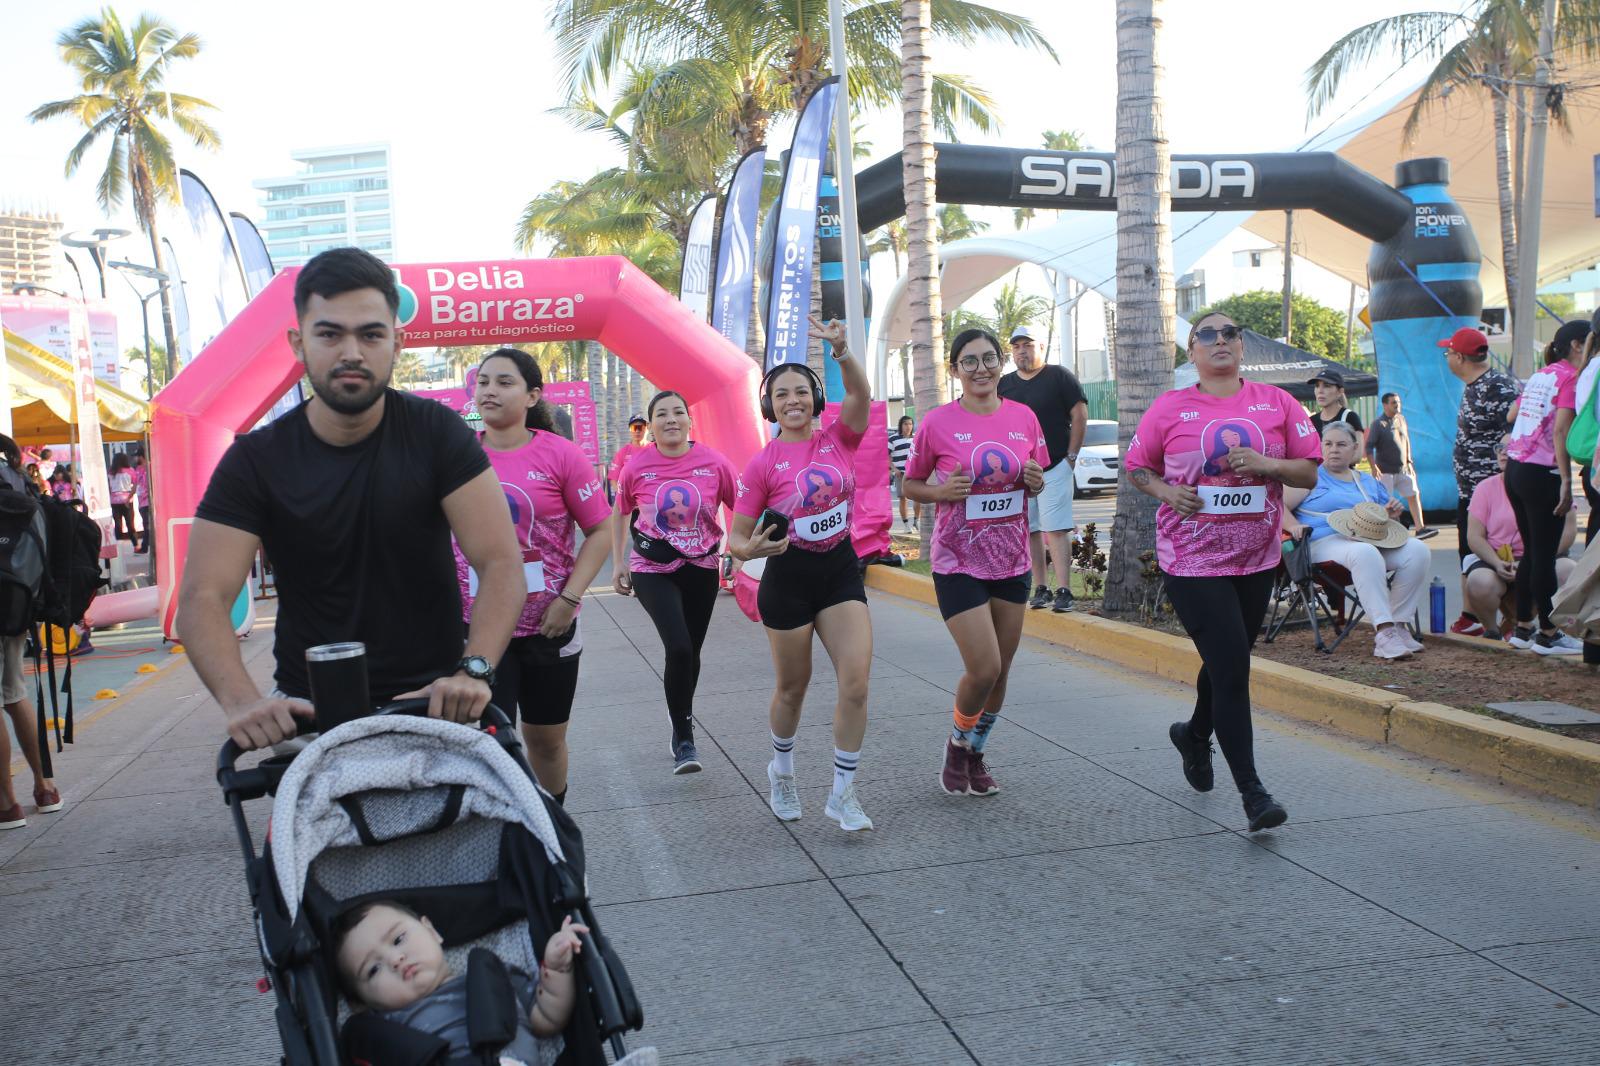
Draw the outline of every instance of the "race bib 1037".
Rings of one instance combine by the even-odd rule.
[[[1007,493],[995,493],[976,495],[969,495],[966,499],[966,521],[990,520],[1015,517],[1023,513],[1024,491],[1018,490]]]

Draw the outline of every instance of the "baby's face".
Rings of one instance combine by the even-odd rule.
[[[338,952],[338,963],[342,976],[364,1004],[377,1009],[392,1010],[407,1006],[436,990],[450,975],[442,949],[442,938],[426,918],[419,919],[391,907],[379,905],[372,908],[347,935]]]

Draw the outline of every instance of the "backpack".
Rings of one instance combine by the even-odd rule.
[[[0,636],[19,636],[30,632],[41,608],[48,582],[46,526],[39,502],[30,493],[0,486]]]
[[[1567,443],[1568,456],[1580,465],[1587,466],[1593,463],[1597,444],[1600,440],[1600,359],[1592,359],[1580,376],[1576,387],[1578,406],[1574,421],[1568,429]]]
[[[34,620],[65,628],[80,622],[100,587],[106,583],[100,564],[101,531],[97,523],[68,503],[46,496],[38,502],[44,521],[48,581]]]

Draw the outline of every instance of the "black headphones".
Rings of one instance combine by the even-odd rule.
[[[760,410],[763,416],[768,422],[776,424],[778,419],[775,413],[771,392],[771,382],[782,372],[794,370],[803,372],[810,380],[813,396],[812,417],[820,417],[826,407],[827,401],[823,382],[819,375],[806,363],[798,362],[778,363],[766,372],[762,380],[760,390]]]

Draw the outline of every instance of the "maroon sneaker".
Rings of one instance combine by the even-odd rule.
[[[991,796],[998,793],[999,786],[987,769],[983,753],[979,751],[966,750],[968,781],[967,793],[972,796]]]
[[[60,811],[63,807],[63,802],[59,791],[54,788],[37,789],[34,793],[35,804],[39,813],[51,813]]]
[[[940,784],[943,791],[951,795],[966,795],[969,791],[969,760],[970,750],[956,744],[953,738],[947,738],[943,766],[940,778]]]
[[[0,830],[13,829],[24,827],[27,823],[20,803],[13,803],[8,810],[0,810]]]

